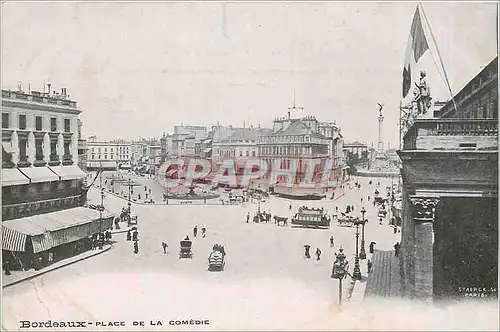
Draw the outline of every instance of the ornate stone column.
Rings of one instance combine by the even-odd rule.
[[[412,196],[410,200],[412,204],[412,215],[414,226],[414,298],[426,301],[433,301],[433,267],[434,253],[433,249],[434,239],[434,229],[433,225],[435,218],[435,208],[439,202],[439,198],[435,198]]]

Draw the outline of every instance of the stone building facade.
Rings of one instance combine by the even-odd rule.
[[[397,152],[402,160],[403,202],[401,263],[404,295],[412,299],[434,300],[465,297],[464,290],[474,288],[487,289],[486,296],[495,296],[498,279],[498,139],[497,105],[498,67],[496,58],[488,65],[455,96],[457,110],[451,101],[436,113],[434,118],[416,119],[404,137],[403,149]]]

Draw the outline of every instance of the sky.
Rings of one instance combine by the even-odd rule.
[[[405,50],[416,3],[351,3],[335,2],[313,3],[66,3],[25,3],[3,2],[1,28],[1,76],[3,89],[17,89],[18,82],[23,82],[23,89],[42,90],[45,80],[57,91],[64,87],[81,108],[84,136],[97,135],[101,139],[155,137],[173,131],[173,125],[186,124],[249,126],[271,127],[273,118],[284,116],[293,103],[305,109],[292,112],[292,116],[315,115],[320,121],[335,121],[341,128],[345,141],[377,142],[378,101],[384,103],[384,141],[394,147],[398,145],[398,126]],[[439,68],[436,44],[449,78],[452,92],[456,93],[497,55],[497,8],[495,3],[449,3],[422,3],[431,28],[424,23],[433,52],[427,52],[422,59],[434,99],[450,99]]]

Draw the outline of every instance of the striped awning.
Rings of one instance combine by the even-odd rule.
[[[2,168],[2,187],[9,186],[18,185],[29,184],[30,180],[25,175],[20,172],[18,168],[12,168],[10,169],[6,168]]]
[[[114,215],[107,212],[103,212],[103,219],[101,222],[99,211],[83,207],[79,207],[70,209],[23,218],[6,221],[2,223],[3,234],[10,234],[7,236],[3,236],[11,242],[2,241],[2,248],[6,250],[15,247],[19,249],[20,245],[15,246],[15,233],[25,234],[24,236],[30,236],[33,246],[33,250],[35,253],[47,250],[60,245],[82,239],[96,233],[104,231],[111,228]],[[24,243],[27,241],[23,236]],[[21,250],[24,251],[24,245]]]
[[[2,228],[2,250],[21,252],[25,250],[25,246],[27,237],[27,235],[17,231],[3,227]]]

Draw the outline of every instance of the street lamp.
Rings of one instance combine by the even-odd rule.
[[[355,264],[353,274],[353,279],[357,280],[361,280],[361,274],[359,262],[358,244],[359,234],[359,226],[362,222],[358,219],[355,221],[356,229],[356,247]]]
[[[362,216],[361,224],[362,226],[362,232],[361,249],[360,251],[359,258],[363,260],[366,259],[365,242],[365,226],[366,220],[364,217],[366,210],[364,206],[363,206],[361,210]]]
[[[258,199],[258,215],[260,219],[261,209],[261,196],[262,198],[260,191],[261,187],[259,184],[258,187],[259,192],[257,197]]]
[[[132,189],[131,180],[129,177],[128,182],[128,190],[129,188],[128,195],[128,215],[127,222],[129,227],[130,227],[131,221],[131,197]]]
[[[345,254],[343,253],[343,249],[341,246],[339,249],[339,253],[334,255],[336,255],[336,259],[334,262],[332,270],[331,278],[338,279],[339,281],[339,306],[343,305],[342,304],[342,280],[346,277],[347,273],[346,268],[347,263]]]

